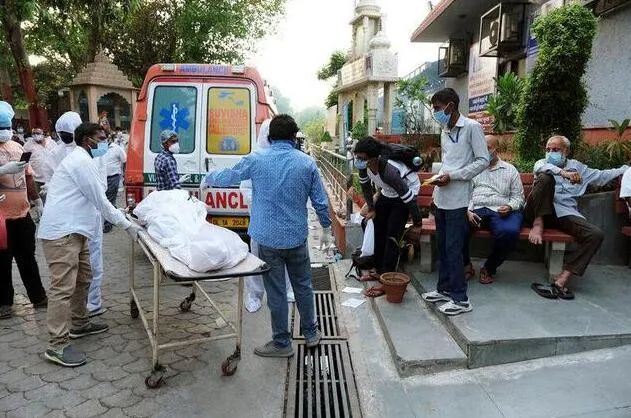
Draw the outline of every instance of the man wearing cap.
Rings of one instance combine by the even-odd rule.
[[[50,137],[46,137],[42,129],[40,128],[34,128],[30,139],[24,144],[24,152],[31,152],[30,163],[34,171],[35,182],[39,192],[45,184],[49,181],[52,176],[54,168],[51,164],[51,159],[52,151],[58,146]]]
[[[29,165],[18,163],[24,150],[17,142],[11,140],[13,136],[11,125],[14,113],[10,104],[0,101],[0,173],[5,172],[0,177],[0,195],[4,196],[0,201],[0,217],[4,218],[6,225],[8,247],[0,252],[0,319],[10,318],[13,314],[14,289],[12,283],[12,264],[14,257],[30,301],[36,307],[45,307],[47,303],[47,296],[43,287],[35,255],[35,225],[29,212],[32,203],[34,207],[34,213],[41,214],[43,206],[42,202],[37,193],[32,169]]]
[[[154,164],[158,191],[166,190],[181,189],[181,184],[190,178],[190,175],[178,176],[177,162],[173,154],[180,153],[180,148],[177,133],[171,130],[165,130],[161,132],[160,137],[163,149],[161,153],[156,158]]]

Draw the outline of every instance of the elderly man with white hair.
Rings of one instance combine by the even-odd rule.
[[[534,166],[535,180],[532,191],[527,200],[524,216],[527,223],[532,223],[529,240],[532,244],[542,245],[544,228],[555,227],[574,237],[578,245],[575,251],[565,255],[563,271],[557,275],[550,286],[536,283],[532,285],[533,290],[542,297],[550,298],[573,299],[575,295],[566,287],[572,275],[582,276],[593,256],[599,249],[604,238],[604,234],[602,230],[588,222],[578,210],[577,198],[583,195],[589,185],[603,186],[622,175],[628,167],[626,165],[616,169],[604,170],[593,169],[576,160],[568,158],[571,145],[569,140],[563,136],[552,136],[546,143],[546,157],[536,162]]]

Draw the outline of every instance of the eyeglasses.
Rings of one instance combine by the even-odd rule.
[[[562,150],[561,148],[557,147],[546,147],[545,151],[548,152],[561,152]]]

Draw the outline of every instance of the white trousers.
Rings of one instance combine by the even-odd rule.
[[[96,239],[88,240],[88,244],[90,256],[90,261],[92,272],[92,281],[90,285],[88,296],[87,306],[88,312],[100,309],[102,304],[101,295],[101,288],[103,277],[103,234],[102,227],[103,223],[100,215],[97,220],[99,223],[99,227]]]

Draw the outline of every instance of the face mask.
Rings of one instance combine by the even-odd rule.
[[[360,170],[363,170],[367,168],[367,160],[355,159],[355,167]]]
[[[44,137],[42,134],[35,134],[34,136],[33,134],[33,138],[36,142],[40,142],[43,141]]]
[[[563,166],[565,163],[565,157],[561,152],[555,151],[553,152],[547,152],[546,155],[546,160],[547,162],[556,166],[559,167]]]
[[[108,144],[104,142],[99,142],[96,149],[91,149],[91,154],[93,158],[98,158],[103,156],[107,153],[108,149]]]
[[[435,120],[442,126],[446,126],[448,123],[450,119],[450,115],[448,114],[443,110],[439,111],[435,111],[433,114]]]
[[[170,145],[168,149],[171,153],[176,154],[180,152],[180,148],[179,143],[175,143],[171,145]]]
[[[13,134],[11,130],[0,130],[0,142],[3,143],[7,142],[12,139]]]

